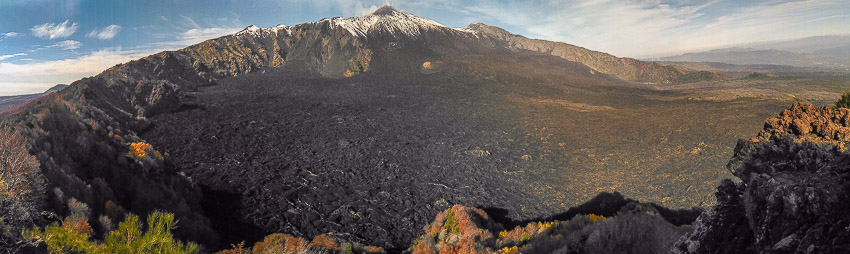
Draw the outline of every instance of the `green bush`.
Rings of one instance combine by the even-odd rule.
[[[835,102],[835,107],[838,108],[850,108],[850,92],[846,92],[842,94],[839,100]]]
[[[156,211],[148,216],[146,226],[147,230],[143,232],[143,226],[138,216],[131,214],[127,216],[125,220],[118,225],[118,229],[108,233],[105,242],[94,241],[90,239],[92,230],[85,218],[85,214],[73,213],[60,224],[54,223],[42,229],[38,228],[24,230],[23,234],[24,238],[37,239],[45,241],[51,253],[161,253],[165,254],[192,253],[198,252],[198,246],[193,243],[186,244],[174,239],[171,230],[175,228],[176,221],[173,214]]]

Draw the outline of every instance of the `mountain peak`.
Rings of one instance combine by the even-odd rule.
[[[237,35],[248,34],[255,34],[259,33],[262,29],[257,26],[252,24],[237,33]]]
[[[253,25],[250,25],[244,29],[242,30],[245,31],[250,31],[255,32],[260,30],[261,29],[257,26],[252,24]]]
[[[251,25],[236,33],[236,35],[249,35],[258,36],[265,33],[271,33],[275,34],[283,30],[290,34],[290,29],[287,25],[279,24],[274,27],[270,28],[261,28],[255,25]]]
[[[370,34],[381,33],[396,36],[402,35],[407,36],[414,37],[419,35],[426,31],[444,28],[446,27],[434,21],[416,16],[412,14],[396,10],[391,6],[387,5],[378,9],[371,14],[363,16],[347,18],[336,18],[328,20],[333,24],[348,30],[353,35],[360,37],[366,37]]]
[[[370,15],[391,15],[394,13],[398,12],[396,9],[389,5],[386,5],[379,8]]]

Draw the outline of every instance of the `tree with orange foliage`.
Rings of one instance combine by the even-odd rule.
[[[134,142],[130,144],[130,151],[132,156],[136,158],[143,158],[147,157],[147,151],[153,149],[151,145],[143,142]]]
[[[136,160],[136,162],[148,168],[155,168],[162,165],[164,158],[162,154],[154,149],[152,145],[144,142],[133,142],[129,144],[130,148],[128,152],[127,156]]]

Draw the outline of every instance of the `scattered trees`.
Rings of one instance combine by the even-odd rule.
[[[494,253],[505,254],[528,253],[666,253],[686,230],[667,222],[651,204],[631,203],[620,208],[619,212],[610,218],[597,214],[577,215],[567,221],[531,222],[524,226],[519,225],[512,229],[504,229],[501,224],[495,224],[483,210],[457,205],[437,215],[433,223],[425,227],[425,233],[407,250],[414,254],[439,253]]]

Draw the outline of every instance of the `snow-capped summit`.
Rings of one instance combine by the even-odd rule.
[[[257,32],[261,30],[262,29],[257,26],[252,24],[241,31],[245,32]]]
[[[354,36],[362,38],[366,38],[373,34],[379,34],[396,36],[416,37],[428,31],[440,29],[451,29],[435,21],[419,17],[410,13],[399,11],[388,5],[379,8],[372,13],[363,16],[344,18],[337,17],[316,22],[306,23],[301,25],[329,22],[330,25],[345,29]],[[244,36],[248,35],[256,37],[266,34],[276,34],[283,31],[291,35],[293,27],[283,25],[279,25],[269,28],[261,28],[255,25],[251,25],[236,33],[235,35],[240,36]],[[450,30],[470,33],[474,32],[462,29],[452,29]]]
[[[277,33],[282,30],[284,30],[288,33],[290,33],[290,29],[289,27],[285,25],[280,24],[276,26],[271,28],[261,28],[255,25],[251,25],[236,33],[236,35],[247,35],[258,36],[264,33]]]
[[[398,11],[390,6],[383,6],[372,13],[364,16],[347,18],[334,18],[329,20],[332,25],[336,25],[348,30],[352,35],[360,37],[366,37],[372,33],[387,33],[396,36],[402,35],[411,36],[417,36],[426,31],[437,29],[446,28],[446,27],[432,20],[421,18],[409,13]]]
[[[244,35],[246,34],[255,35],[255,36],[259,34],[262,30],[263,29],[259,27],[252,24],[240,31],[235,34],[238,35]]]

